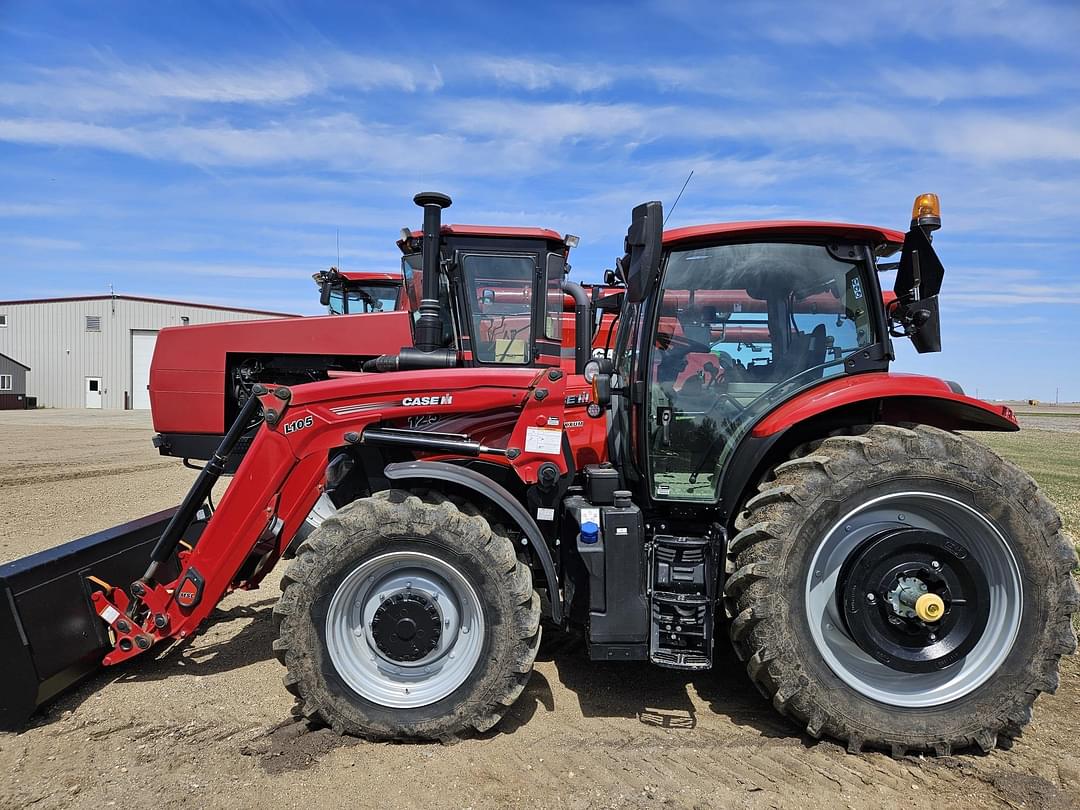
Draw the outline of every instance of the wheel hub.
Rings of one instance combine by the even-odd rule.
[[[944,614],[945,607],[944,601],[939,595],[931,593],[925,593],[916,600],[915,607],[915,611],[919,619],[925,622],[934,622],[939,620]]]
[[[919,673],[939,671],[959,661],[977,644],[986,626],[989,609],[989,592],[980,566],[964,547],[942,534],[919,528],[886,529],[870,537],[852,553],[841,571],[837,593],[841,600],[840,611],[849,633],[861,649],[890,668],[904,672]]]
[[[440,639],[442,622],[439,610],[431,599],[419,592],[396,593],[383,600],[375,612],[371,622],[371,635],[378,649],[390,660],[398,662],[409,662],[421,660],[435,649]]]

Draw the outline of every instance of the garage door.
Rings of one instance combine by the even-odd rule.
[[[131,371],[132,387],[131,405],[133,409],[144,410],[150,409],[150,402],[148,389],[151,363],[157,338],[157,331],[143,330],[132,330],[131,337],[131,357],[132,367]]]

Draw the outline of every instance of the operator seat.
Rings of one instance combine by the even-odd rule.
[[[772,382],[778,383],[816,369],[813,379],[822,378],[824,371],[823,366],[827,351],[828,342],[825,324],[819,324],[810,332],[797,332],[793,334],[786,354],[780,363],[774,365]]]

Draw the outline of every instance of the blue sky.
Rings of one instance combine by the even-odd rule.
[[[733,219],[808,218],[858,221],[905,229],[915,193],[939,192],[945,225],[935,242],[946,266],[943,355],[916,358],[905,348],[898,369],[946,375],[985,397],[1080,398],[1080,5],[1032,2],[694,3],[394,3],[390,4],[129,2],[46,3],[0,0],[0,299],[117,291],[308,313],[319,309],[310,274],[334,263],[336,230],[345,269],[397,267],[394,239],[401,226],[420,224],[412,193],[433,188],[454,196],[449,221],[546,226],[583,237],[572,261],[577,280],[596,280],[618,251],[631,206],[649,198],[671,202],[691,168],[696,172],[669,226]]]

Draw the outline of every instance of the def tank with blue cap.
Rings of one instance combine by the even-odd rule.
[[[641,510],[633,503],[630,491],[614,489],[608,503],[598,503],[576,492],[565,499],[567,527],[576,525],[576,532],[564,534],[564,542],[571,540],[584,569],[574,567],[574,560],[568,560],[568,591],[572,594],[580,588],[588,591],[589,655],[595,660],[644,660],[648,658],[649,607],[645,597],[645,565],[644,530]]]
[[[585,510],[584,519],[581,523],[577,538],[577,549],[587,571],[590,585],[589,592],[589,602],[590,610],[603,610],[606,602],[606,596],[604,587],[605,577],[605,551],[603,539],[598,523],[599,517],[599,510]],[[596,515],[596,520],[589,519],[594,511]]]

